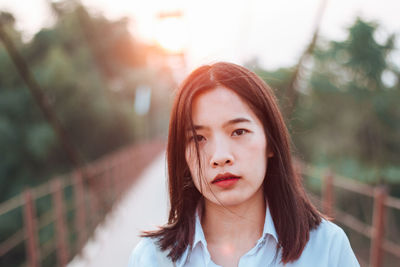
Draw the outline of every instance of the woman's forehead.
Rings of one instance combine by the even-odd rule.
[[[209,124],[219,124],[224,126],[229,124],[243,122],[250,123],[258,119],[247,103],[237,94],[232,89],[220,86],[215,88],[206,90],[195,96],[192,103],[192,119],[194,126],[205,126]]]

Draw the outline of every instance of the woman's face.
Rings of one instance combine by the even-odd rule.
[[[267,144],[266,137],[262,124],[246,103],[233,91],[223,86],[202,92],[194,98],[192,109],[192,118],[196,133],[195,137],[190,130],[186,132],[189,137],[185,155],[195,185],[205,198],[206,201],[210,201],[218,205],[233,206],[241,204],[263,195],[262,184],[266,173],[267,159],[271,154],[267,155]],[[194,138],[196,138],[199,144],[200,159],[202,168],[200,177]]]

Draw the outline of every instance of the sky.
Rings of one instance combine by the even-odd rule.
[[[203,64],[223,60],[242,64],[251,59],[256,58],[262,66],[268,69],[291,66],[295,64],[309,42],[314,31],[316,16],[321,0],[281,0],[277,1],[263,0],[150,0],[144,1],[132,0],[81,0],[93,13],[105,15],[109,19],[129,18],[131,32],[146,42],[159,44],[171,51],[183,51],[189,70]],[[339,41],[346,39],[346,30],[355,20],[358,15],[365,20],[379,23],[380,27],[377,33],[377,39],[383,41],[389,33],[397,33],[400,37],[400,21],[398,14],[400,7],[400,0],[328,0],[326,8],[320,26],[320,35],[322,39]],[[27,40],[43,27],[52,25],[54,19],[48,6],[49,0],[0,0],[0,10],[12,11],[17,20],[17,28],[22,31]],[[180,12],[180,17],[161,19],[157,16],[161,13]],[[393,54],[393,60],[399,67],[400,53]],[[400,49],[399,39],[395,45]]]

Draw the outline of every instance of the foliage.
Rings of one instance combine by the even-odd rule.
[[[287,120],[296,150],[296,156],[316,167],[313,175],[304,177],[304,182],[308,192],[321,196],[323,170],[330,168],[340,175],[373,185],[385,184],[389,190],[390,195],[400,198],[400,146],[399,142],[400,132],[400,66],[394,63],[391,56],[395,50],[395,35],[390,35],[382,42],[377,41],[378,25],[358,19],[349,29],[347,38],[343,41],[320,41],[310,60],[302,66],[300,80],[297,87],[297,102],[291,117]],[[334,196],[335,208],[356,218],[367,225],[372,225],[373,198],[334,186]],[[296,68],[291,68],[268,71],[259,68],[255,71],[268,82],[276,92],[282,109],[290,102],[286,97],[290,79]],[[341,224],[346,232],[358,257],[368,259],[371,240]],[[399,213],[394,209],[387,208],[386,214],[385,238],[394,242],[399,239],[398,227],[400,220]],[[385,266],[394,266],[399,261],[389,253],[385,253]]]
[[[390,35],[381,43],[376,40],[378,25],[366,22],[358,18],[348,31],[348,38],[343,41],[320,42],[310,61],[305,67],[306,71],[302,78],[301,88],[297,91],[299,95],[294,113],[288,122],[297,149],[304,159],[315,164],[333,167],[342,174],[371,183],[400,183],[400,144],[398,140],[400,133],[400,73],[399,68],[391,60],[391,55],[395,50],[395,35]],[[280,69],[272,72],[257,70],[276,91],[282,106],[286,104],[284,96],[292,69]],[[389,73],[391,77],[397,77],[394,82],[388,83],[383,79]]]
[[[110,21],[100,16],[91,15],[84,7],[72,1],[61,1],[53,5],[54,11],[59,15],[55,25],[41,30],[28,42],[22,42],[21,33],[14,28],[15,19],[8,13],[0,13],[0,18],[7,33],[12,39],[18,50],[23,56],[44,93],[48,97],[54,112],[66,130],[68,137],[87,162],[99,157],[133,141],[138,137],[143,136],[143,130],[138,122],[149,124],[153,130],[161,127],[135,114],[133,108],[133,99],[135,95],[135,88],[139,85],[145,84],[160,92],[152,99],[151,116],[165,118],[169,98],[164,96],[174,84],[168,69],[159,74],[147,66],[146,55],[155,51],[135,40],[127,30],[128,20]],[[0,202],[18,193],[26,187],[42,183],[55,174],[65,172],[74,167],[69,161],[57,136],[42,114],[25,84],[19,75],[2,43],[0,50]],[[158,52],[159,57],[164,56]]]

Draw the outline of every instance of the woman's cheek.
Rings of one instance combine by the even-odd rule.
[[[199,171],[199,164],[197,154],[194,145],[193,145],[191,146],[190,146],[186,149],[185,154],[186,161],[190,171],[192,177],[194,181],[196,186],[198,186],[200,182],[200,178],[199,180],[200,174],[201,173],[204,173],[204,169],[203,168],[202,172]]]
[[[195,154],[195,149],[193,145],[191,144],[189,144],[186,149],[185,152],[185,158],[187,163],[190,168],[193,166],[193,161],[194,163],[195,159],[194,157],[196,153]]]

